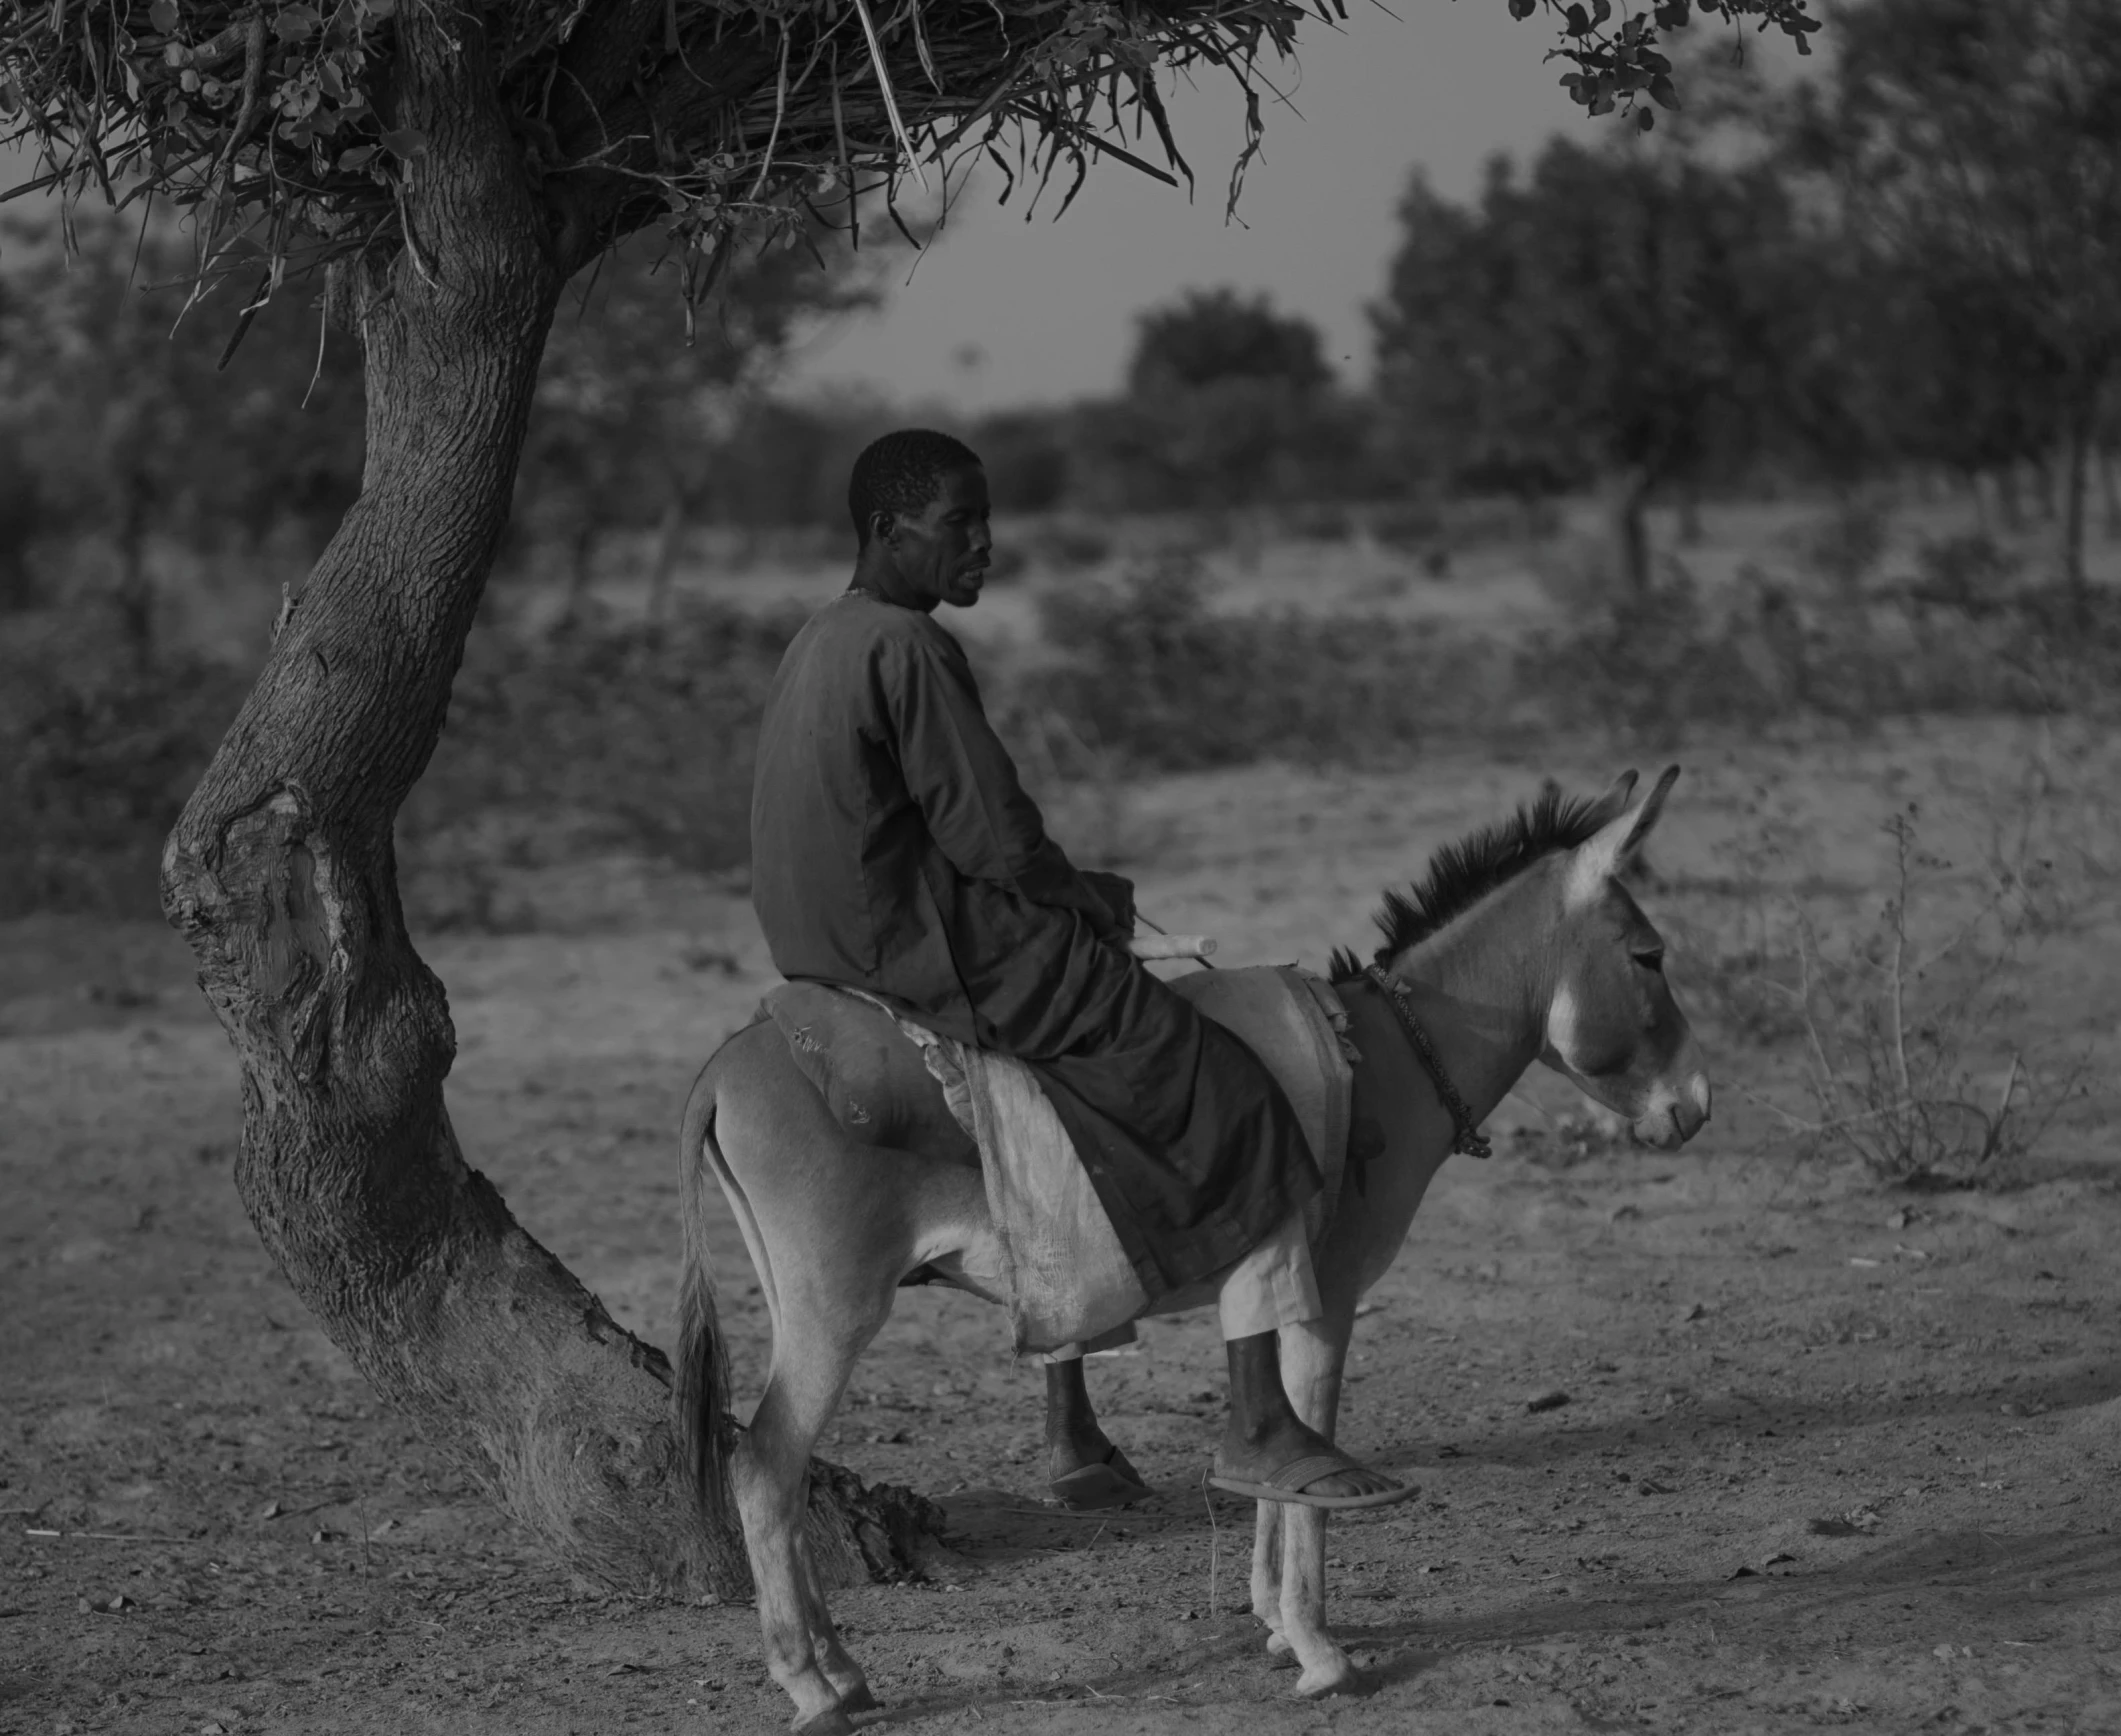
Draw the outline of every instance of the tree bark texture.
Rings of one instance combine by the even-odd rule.
[[[400,7],[398,126],[418,126],[431,141],[406,202],[407,247],[334,282],[333,294],[364,342],[369,439],[362,491],[324,555],[164,852],[163,907],[198,955],[201,983],[242,1059],[245,1125],[235,1181],[249,1215],[289,1282],[368,1379],[577,1572],[624,1589],[734,1596],[747,1580],[739,1541],[702,1523],[685,1491],[667,1419],[668,1361],[615,1324],[597,1299],[513,1220],[492,1184],[465,1163],[442,1098],[455,1043],[443,986],[410,946],[395,883],[393,819],[436,744],[457,665],[505,522],[542,346],[565,274],[494,91],[477,13],[450,0]],[[822,1467],[812,1516],[822,1572],[842,1583],[900,1566],[927,1509]]]

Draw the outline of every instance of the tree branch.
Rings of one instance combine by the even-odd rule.
[[[670,210],[661,185],[646,178],[665,166],[658,140],[684,138],[694,154],[708,154],[714,146],[715,110],[732,108],[774,78],[778,63],[775,49],[756,37],[715,47],[710,32],[702,31],[661,64],[652,80],[627,87],[598,117],[594,139],[559,138],[566,167],[546,180],[546,196],[555,212],[555,250],[563,276],[571,276],[605,249]]]
[[[666,0],[603,0],[584,16],[558,57],[547,118],[563,149],[563,162],[590,155],[608,143],[603,113],[631,84],[652,33],[664,14]]]

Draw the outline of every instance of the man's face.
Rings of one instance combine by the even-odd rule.
[[[989,496],[983,471],[975,466],[945,472],[937,494],[918,514],[896,513],[890,543],[896,573],[917,606],[933,607],[936,602],[969,608],[978,600],[992,551]]]

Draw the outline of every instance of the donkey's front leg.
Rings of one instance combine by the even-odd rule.
[[[1281,1527],[1282,1503],[1265,1501],[1257,1502],[1256,1535],[1251,1577],[1252,1611],[1267,1629],[1266,1650],[1275,1659],[1293,1661],[1291,1647],[1281,1629],[1280,1607],[1282,1564]]]
[[[1325,1546],[1327,1513],[1299,1503],[1282,1503],[1280,1530],[1282,1566],[1279,1633],[1302,1667],[1295,1694],[1309,1699],[1359,1690],[1361,1674],[1332,1638],[1325,1622]],[[1353,1324],[1352,1306],[1331,1317],[1280,1330],[1281,1367],[1285,1389],[1300,1419],[1329,1441],[1334,1438],[1344,1358]]]

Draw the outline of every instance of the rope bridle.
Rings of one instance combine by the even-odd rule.
[[[1479,1132],[1477,1122],[1451,1080],[1433,1044],[1415,1014],[1407,989],[1374,963],[1365,968],[1363,975],[1381,989],[1416,1055],[1431,1078],[1441,1100],[1455,1126],[1453,1152],[1484,1160],[1492,1155],[1492,1144]]]

